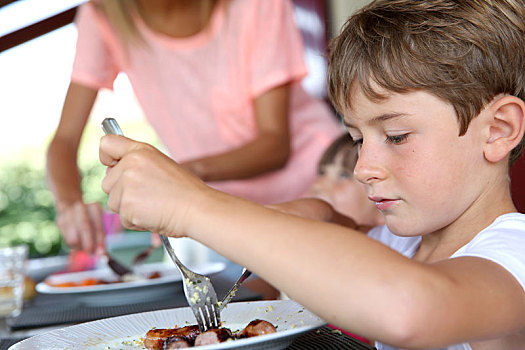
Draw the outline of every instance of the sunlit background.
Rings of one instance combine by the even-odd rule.
[[[62,106],[68,86],[75,52],[76,28],[72,24],[0,53],[0,246],[19,243],[29,243],[31,257],[64,253],[64,246],[54,220],[55,215],[52,198],[45,181],[45,152],[59,120]],[[162,148],[149,124],[145,122],[126,77],[120,75],[115,82],[113,91],[103,91],[99,94],[81,142],[78,160],[83,177],[84,200],[105,203],[106,197],[99,187],[105,169],[98,163],[98,141],[101,135],[100,122],[107,116],[117,117],[127,136],[154,144]],[[0,37],[31,24],[79,5],[86,0],[26,0],[14,2],[0,8]],[[314,95],[323,95],[326,69],[324,54],[314,47],[307,50],[305,57],[311,73],[304,82],[304,87]],[[348,14],[365,4],[368,0],[328,0],[330,4],[330,26],[335,34]],[[324,39],[323,24],[308,12],[296,7],[296,16],[299,23],[308,23],[300,29],[308,36],[322,35]]]
[[[25,242],[30,244],[32,256],[58,254],[63,248],[58,230],[54,223],[53,200],[45,182],[45,151],[59,121],[62,106],[69,82],[75,50],[76,28],[72,24],[0,53],[0,114],[1,118],[0,135],[0,245]],[[83,185],[86,190],[86,200],[105,202],[105,195],[100,188],[100,182],[104,169],[98,162],[98,140],[101,136],[100,121],[107,116],[117,116],[127,134],[141,140],[157,143],[154,133],[144,119],[125,76],[119,76],[114,86],[114,91],[102,91],[97,99],[79,150],[79,166],[84,174]],[[84,1],[62,0],[45,1],[37,0],[25,0],[0,8],[0,36],[75,6]]]

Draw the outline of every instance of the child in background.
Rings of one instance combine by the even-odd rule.
[[[344,117],[351,138],[360,145],[355,175],[382,213],[386,224],[369,230],[368,235],[334,221],[334,211],[322,201],[301,199],[295,209],[304,216],[286,214],[212,189],[151,146],[116,135],[103,136],[100,146],[101,162],[109,167],[101,186],[109,195],[108,207],[120,213],[125,226],[175,236],[190,236],[251,270],[328,322],[377,342],[378,349],[466,349],[514,350],[525,349],[525,213],[518,213],[510,196],[509,167],[523,153],[525,126],[525,7],[520,0],[375,0],[349,19],[330,49],[329,88],[332,101]]]
[[[79,143],[98,91],[103,88],[111,89],[118,72],[126,73],[141,107],[169,154],[185,168],[217,189],[264,204],[294,199],[306,191],[315,178],[317,160],[325,148],[342,130],[326,103],[309,95],[300,85],[307,72],[300,33],[294,21],[292,3],[287,0],[128,0],[91,0],[80,6],[75,22],[78,30],[77,49],[71,79],[60,122],[48,149],[47,172],[57,211],[57,222],[68,245],[91,253],[97,249],[105,249],[100,205],[83,202],[76,160]]]
[[[379,210],[376,208],[374,203],[368,199],[365,186],[354,178],[354,169],[358,156],[358,149],[357,145],[346,132],[335,140],[324,152],[318,165],[318,177],[307,195],[325,200],[333,206],[335,210],[351,218],[359,225],[369,227],[379,226],[384,224],[384,220]]]

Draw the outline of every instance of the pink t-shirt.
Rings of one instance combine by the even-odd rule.
[[[300,81],[307,73],[300,34],[294,22],[292,5],[286,0],[218,1],[206,30],[187,38],[173,38],[151,31],[138,16],[134,16],[135,25],[147,44],[128,46],[127,52],[107,18],[96,9],[92,1],[82,5],[75,21],[78,29],[77,49],[71,80],[94,88],[112,88],[116,75],[122,71],[127,75],[146,117],[173,158],[182,161],[232,150],[253,139],[257,133],[253,100],[270,89],[292,81],[290,112],[292,154],[286,166],[282,169],[249,179],[208,183],[217,189],[264,204],[290,200],[302,195],[315,178],[318,159],[324,150],[341,132],[341,128],[325,103],[308,95],[301,86]]]

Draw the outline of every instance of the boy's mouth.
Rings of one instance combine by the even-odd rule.
[[[395,203],[398,201],[394,199],[383,198],[381,197],[376,197],[370,196],[369,199],[374,202],[377,209],[381,211],[387,210],[389,208]]]

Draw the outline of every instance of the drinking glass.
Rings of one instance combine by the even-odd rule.
[[[8,328],[8,321],[20,314],[23,306],[23,295],[25,275],[25,265],[28,255],[28,249],[27,245],[19,245],[17,246],[0,248],[0,334],[9,333]]]

